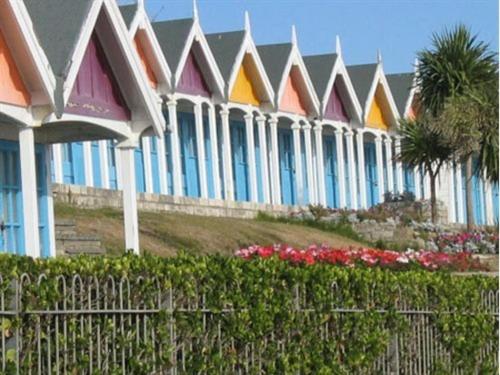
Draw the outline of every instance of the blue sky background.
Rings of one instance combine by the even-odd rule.
[[[249,10],[253,36],[257,44],[266,44],[290,41],[292,23],[296,25],[298,36],[299,47],[303,55],[333,52],[335,45],[335,34],[340,35],[344,59],[347,65],[375,62],[377,49],[381,49],[385,73],[412,71],[416,51],[430,45],[432,32],[438,32],[462,22],[469,26],[480,39],[490,43],[493,50],[498,51],[498,17],[499,9],[497,0],[289,0],[198,0],[200,20],[205,33],[237,30],[243,28],[245,10]],[[192,0],[145,0],[149,15],[157,20],[166,20],[190,17],[192,13]],[[119,0],[120,5],[130,3],[134,0]]]

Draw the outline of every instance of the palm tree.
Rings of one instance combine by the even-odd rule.
[[[449,161],[452,155],[452,150],[447,143],[442,141],[444,139],[439,136],[431,121],[431,116],[423,114],[414,119],[400,121],[401,149],[396,159],[406,164],[410,167],[422,167],[429,176],[430,182],[431,204],[431,218],[433,223],[437,223],[436,179],[443,164]]]
[[[498,157],[498,145],[494,147],[494,143],[498,138],[498,130],[488,127],[486,133],[474,116],[481,112],[484,108],[484,94],[481,100],[477,94],[483,90],[490,92],[490,87],[494,86],[498,79],[498,70],[495,53],[491,51],[488,44],[478,40],[465,25],[459,25],[450,31],[446,30],[442,35],[434,34],[432,40],[432,48],[424,50],[418,53],[417,85],[423,110],[439,121],[430,121],[442,131],[435,131],[438,136],[445,137],[453,127],[458,127],[450,131],[452,135],[460,135],[455,139],[451,139],[451,144],[456,146],[454,151],[466,162],[466,183],[467,221],[469,229],[475,224],[472,209],[472,192],[473,156],[479,154],[479,167],[491,177],[495,177],[495,169],[494,164]],[[452,113],[458,114],[469,106],[473,107],[467,116],[453,116],[453,121],[449,121],[448,115]],[[498,166],[496,166],[496,175],[498,178]],[[472,145],[464,150],[466,144]],[[465,129],[465,133],[459,132]]]

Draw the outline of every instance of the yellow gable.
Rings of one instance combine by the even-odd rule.
[[[249,60],[250,58],[247,53],[241,65],[229,100],[235,102],[243,104],[249,104],[259,106],[260,102],[256,94],[254,87],[252,83],[251,76],[249,72]]]
[[[381,103],[383,99],[382,94],[382,89],[380,85],[378,85],[375,94],[370,110],[369,115],[367,121],[367,126],[370,127],[384,130],[388,130],[390,126],[384,115]]]

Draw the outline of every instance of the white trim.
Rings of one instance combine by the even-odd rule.
[[[259,143],[261,163],[261,170],[263,190],[264,203],[269,204],[271,203],[269,180],[270,175],[269,174],[268,149],[267,143],[266,124],[266,118],[263,116],[258,116],[256,120],[258,127]]]
[[[485,212],[486,224],[489,225],[494,225],[494,218],[493,197],[493,192],[492,185],[490,181],[483,177],[484,179],[484,190]]]
[[[151,140],[153,142],[157,141],[158,162],[158,166],[159,170],[156,172],[159,173],[160,190],[160,194],[166,195],[169,194],[168,189],[168,163],[166,159],[165,138],[170,135],[165,135],[164,138],[152,137]]]
[[[55,257],[56,255],[55,224],[54,211],[53,195],[52,191],[51,170],[50,153],[51,145],[44,145],[45,153],[45,164],[47,173],[46,174],[46,181],[45,181],[47,192],[47,226],[49,234],[49,257]]]
[[[384,201],[385,186],[384,183],[383,162],[382,141],[382,137],[375,137],[376,160],[377,177],[378,189],[379,199],[379,203],[383,203]]]
[[[318,194],[318,203],[326,207],[327,206],[326,193],[326,189],[324,171],[323,141],[322,132],[323,126],[320,122],[316,122],[314,128],[316,148],[316,162]]]
[[[387,180],[387,189],[385,189],[389,192],[394,192],[394,172],[393,165],[392,144],[392,140],[388,136],[384,141],[385,148],[386,154],[386,158]]]
[[[91,7],[78,40],[74,47],[71,59],[71,64],[64,83],[63,96],[63,105],[66,106],[73,87],[89,41],[93,31],[96,27],[97,19],[101,10],[105,11],[108,21],[114,32],[114,37],[125,57],[122,63],[125,63],[138,91],[138,97],[142,99],[142,103],[157,135],[162,137],[165,126],[165,120],[161,111],[157,104],[157,99],[154,93],[150,88],[148,80],[129,37],[128,31],[124,22],[117,4],[112,0],[95,0]],[[141,127],[134,132],[142,132],[145,129]],[[127,96],[127,92],[122,90],[123,95]],[[134,126],[131,126],[130,132],[134,131]],[[109,62],[113,65],[113,61]]]
[[[396,159],[396,181],[398,193],[402,194],[404,191],[404,186],[403,167],[402,163],[400,160]],[[401,138],[400,136],[396,136],[395,141],[395,152],[396,156],[400,154],[401,148]],[[416,177],[414,174],[414,183],[416,187]]]
[[[35,66],[44,90],[45,95],[51,107],[54,108],[54,99],[53,95],[56,83],[52,70],[43,49],[38,42],[38,40],[29,14],[23,1],[8,0],[6,4],[9,4],[21,31],[20,33],[28,46],[28,50],[30,53],[31,61]]]
[[[271,146],[269,151],[271,161],[270,165],[271,173],[271,183],[272,203],[276,205],[281,204],[281,196],[280,175],[279,156],[278,133],[278,118],[272,115],[269,119],[270,137],[270,142]]]
[[[54,170],[54,182],[57,183],[62,184],[63,182],[63,169],[62,162],[63,164],[62,157],[62,146],[59,142],[59,144],[54,144],[50,147],[52,147],[52,151]]]
[[[246,135],[247,151],[249,170],[250,200],[253,202],[258,202],[257,174],[256,167],[255,147],[254,136],[254,129],[253,116],[250,112],[244,115]]]
[[[171,80],[172,74],[152,26],[148,16],[145,10],[142,6],[138,5],[136,14],[130,26],[129,32],[132,42],[135,38],[138,31],[143,31],[147,37],[154,55],[155,59],[159,66],[159,72],[155,71],[156,79],[161,82],[158,82],[157,91],[167,96],[171,91]],[[158,77],[158,73],[160,73],[161,77]]]
[[[178,124],[177,117],[177,103],[175,100],[171,100],[167,103],[169,118],[169,122],[171,142],[170,143],[171,148],[170,152],[172,159],[172,175],[173,191],[173,195],[178,196],[183,196],[182,166],[180,156],[180,145]]]
[[[342,57],[338,55],[329,78],[323,97],[321,105],[321,112],[323,119],[325,116],[326,108],[335,82],[337,78],[337,76],[341,76],[343,78],[347,91],[349,103],[354,113],[350,113],[354,116],[354,120],[360,123],[363,121],[363,115],[362,117],[363,110],[357,96],[353,85],[349,75]]]
[[[29,107],[24,107],[6,103],[0,102],[0,113],[9,116],[13,121],[19,125],[25,125],[32,126],[34,121],[32,114]]]
[[[306,175],[308,186],[309,204],[316,204],[316,187],[315,187],[313,171],[314,169],[312,157],[312,150],[311,127],[310,123],[306,123],[306,124],[302,126],[303,131],[304,135],[304,141],[306,169]]]
[[[267,98],[266,98],[270,105],[274,107],[274,96],[275,94],[263,64],[252,37],[249,31],[246,31],[243,42],[240,47],[240,49],[235,59],[235,62],[232,67],[230,77],[227,84],[227,90],[226,97],[228,102],[235,84],[241,66],[242,66],[246,53],[250,54],[257,68],[260,78],[262,81]],[[266,102],[266,100],[259,98],[261,102]]]
[[[320,103],[302,57],[296,45],[292,45],[291,51],[288,57],[287,63],[283,71],[278,91],[276,95],[275,109],[279,111],[279,106],[285,90],[287,80],[293,66],[297,66],[300,72],[306,86],[306,92],[308,96],[309,105],[308,112],[308,116],[315,117],[319,116],[320,110]]]
[[[215,105],[211,103],[208,107],[209,133],[210,133],[211,156],[213,178],[214,194],[215,199],[221,199],[221,184],[220,173],[219,160],[218,139],[216,113]]]
[[[456,200],[458,207],[457,217],[459,223],[466,223],[466,215],[464,206],[463,193],[462,169],[461,163],[457,163],[455,167],[456,175],[455,173],[456,183],[457,195]]]
[[[122,176],[123,178],[122,171],[122,161],[120,153],[116,143],[114,143],[114,147],[113,149],[115,156],[115,165],[117,186],[116,187],[117,190],[122,190],[122,183],[123,181]],[[135,178],[135,173],[132,175],[134,180],[134,184],[136,184]],[[110,142],[114,142],[112,139]]]
[[[358,161],[359,177],[358,181],[359,181],[360,200],[359,204],[361,209],[368,209],[367,198],[366,178],[365,169],[364,146],[364,131],[358,128],[356,136],[356,143],[358,154]]]
[[[453,166],[451,164],[446,171],[446,175],[448,182],[448,221],[451,223],[457,222],[456,208],[455,205],[456,200],[455,193],[455,183]]]
[[[188,55],[192,48],[194,41],[198,41],[204,55],[207,60],[209,69],[216,87],[211,87],[212,91],[219,95],[222,99],[224,96],[224,89],[225,85],[224,80],[213,55],[197,18],[194,18],[192,27],[189,34],[182,53],[176,70],[174,76],[174,89],[176,89],[179,83]]]
[[[301,142],[300,130],[301,128],[299,122],[294,122],[292,126],[292,130],[294,149],[295,171],[295,176],[297,191],[297,200],[296,204],[300,206],[304,205],[304,189],[302,165]]]
[[[348,162],[349,174],[349,186],[351,202],[351,208],[355,210],[358,209],[357,179],[356,170],[356,163],[354,151],[354,147],[353,132],[350,130],[345,133],[346,142]]]
[[[346,197],[345,174],[345,170],[344,165],[345,167],[343,144],[343,131],[339,129],[334,132],[335,136],[337,165],[338,174],[339,196],[339,206],[341,209],[346,208]]]
[[[108,140],[102,140],[100,141],[99,142],[99,156],[101,167],[101,171],[102,187],[106,189],[110,189],[109,165],[108,162],[108,143],[107,145]]]
[[[128,250],[132,249],[135,254],[139,254],[139,228],[137,206],[135,171],[135,162],[134,157],[135,147],[130,147],[118,148],[121,161],[121,171],[122,177],[127,183],[123,185],[123,213],[124,219],[125,249]]]
[[[230,134],[229,114],[230,112],[227,106],[223,105],[220,111],[221,122],[222,128],[222,152],[224,184],[224,193],[225,200],[232,201],[234,200],[233,171],[232,168],[231,139]]]
[[[385,96],[388,102],[390,111],[391,119],[392,120],[390,126],[394,129],[398,127],[399,113],[393,97],[388,83],[381,64],[379,63],[376,70],[369,93],[366,100],[364,104],[364,112],[363,121],[366,125],[372,104],[375,98],[376,90],[380,82],[384,91]]]

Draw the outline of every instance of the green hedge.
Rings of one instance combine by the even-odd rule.
[[[99,281],[102,289],[110,277],[130,279],[130,305],[161,310],[147,318],[148,330],[126,318],[126,330],[116,332],[117,321],[112,319],[112,314],[87,320],[78,315],[68,318],[68,353],[80,353],[65,362],[61,360],[57,365],[73,373],[80,373],[93,366],[96,374],[97,363],[96,326],[101,337],[111,337],[114,328],[113,344],[118,353],[118,361],[108,363],[110,373],[121,373],[120,353],[127,353],[125,366],[130,374],[151,373],[154,368],[172,366],[174,361],[184,361],[183,373],[232,373],[240,369],[243,373],[257,373],[257,366],[266,374],[278,373],[332,374],[373,373],[374,363],[386,350],[395,334],[411,337],[410,315],[400,311],[431,310],[425,319],[435,327],[434,345],[438,343],[451,355],[450,360],[436,354],[432,369],[433,373],[446,374],[455,369],[461,369],[468,373],[478,370],[488,373],[495,373],[494,357],[498,351],[497,320],[495,302],[490,300],[490,310],[484,303],[483,294],[493,291],[495,299],[498,292],[498,278],[483,276],[459,276],[440,272],[412,271],[398,272],[373,268],[344,268],[321,264],[310,266],[293,266],[275,259],[250,261],[220,256],[194,256],[183,254],[174,258],[143,256],[58,258],[47,260],[32,260],[28,258],[0,255],[0,292],[5,293],[5,307],[14,296],[11,281],[26,272],[34,282],[43,273],[46,277],[39,283],[25,283],[22,294],[22,311],[53,309],[71,301],[71,297],[62,291],[60,276],[64,277],[69,288],[76,273],[87,286]],[[59,330],[54,334],[54,317],[21,314],[16,318],[3,316],[3,336],[12,338],[16,328],[22,327],[23,343],[19,363],[22,373],[40,365],[35,347],[25,343],[37,341],[37,325],[41,325],[45,334],[42,355],[51,357],[52,371],[56,365],[55,341],[62,343]],[[190,342],[190,347],[181,358],[171,340],[172,317],[179,342]],[[248,348],[265,348],[258,352],[260,361],[250,361],[244,354]],[[9,348],[7,371],[14,371],[17,361],[14,352]],[[143,342],[137,338],[148,334],[154,330],[153,339]],[[82,297],[75,307],[82,308],[90,301]],[[405,357],[403,339],[399,344],[401,362]],[[492,353],[481,358],[481,352],[489,346]],[[94,289],[85,295],[98,300]],[[45,349],[53,336],[52,349]],[[103,308],[101,291],[101,300],[94,308]],[[174,307],[171,315],[168,310],[171,302]]]

